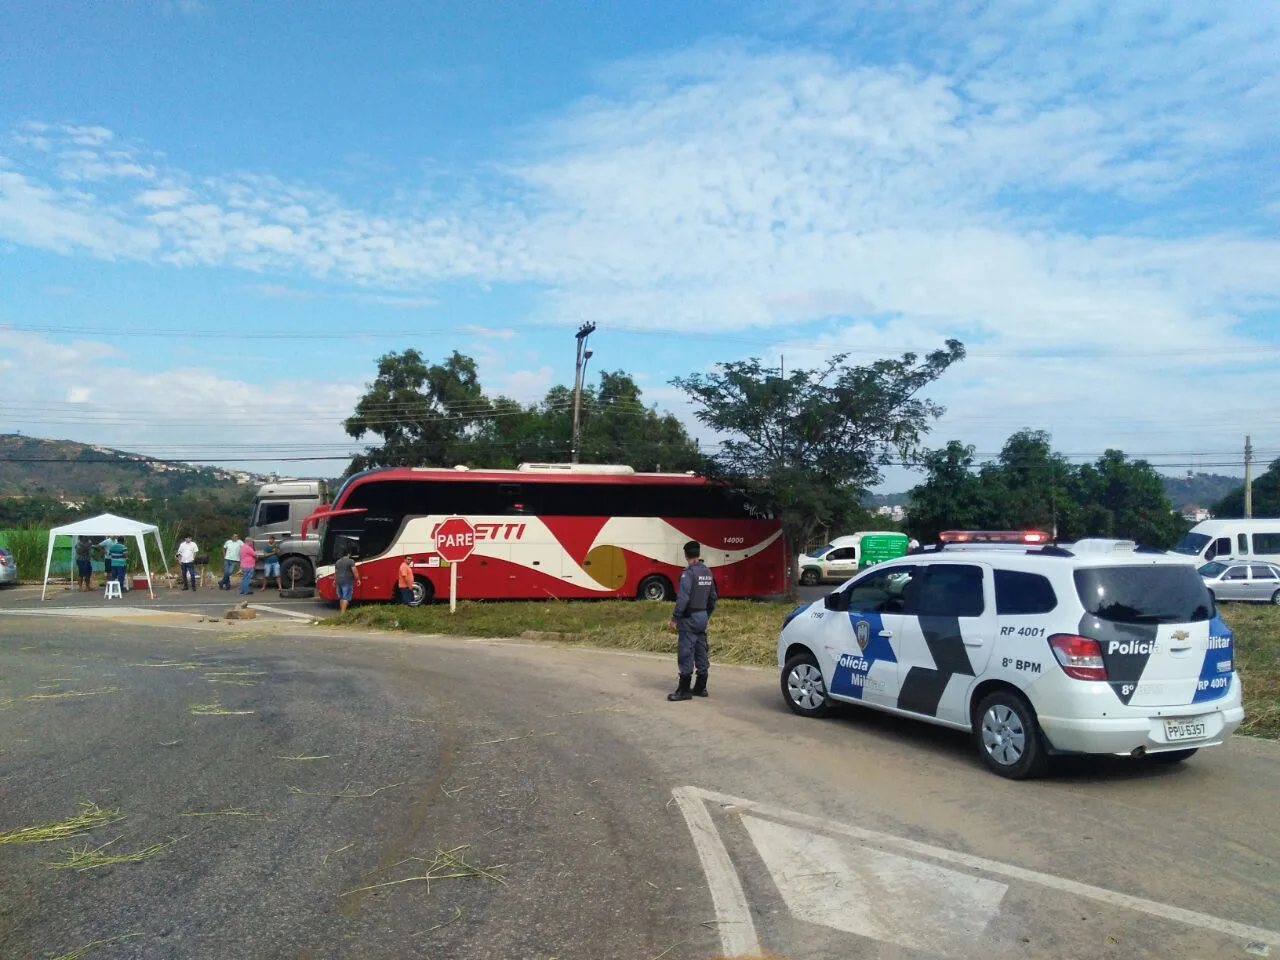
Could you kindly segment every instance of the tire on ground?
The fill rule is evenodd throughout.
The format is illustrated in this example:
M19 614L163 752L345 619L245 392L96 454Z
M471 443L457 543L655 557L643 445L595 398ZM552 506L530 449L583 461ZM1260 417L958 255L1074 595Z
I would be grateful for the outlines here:
M642 579L637 590L637 598L645 600L661 601L673 599L670 581L664 576L657 574L653 574Z
M976 748L982 761L992 772L1010 779L1027 779L1039 776L1047 770L1048 756L1035 713L1025 698L1012 689L998 689L984 697L975 710L973 734ZM1020 738L1021 748L1014 748Z
M312 566L307 560L297 557L288 557L281 564L281 582L288 589L296 587L308 587L314 585L314 571Z
M805 651L788 659L781 673L780 679L782 695L791 710L801 716L819 718L829 715L834 707L817 661L811 652Z

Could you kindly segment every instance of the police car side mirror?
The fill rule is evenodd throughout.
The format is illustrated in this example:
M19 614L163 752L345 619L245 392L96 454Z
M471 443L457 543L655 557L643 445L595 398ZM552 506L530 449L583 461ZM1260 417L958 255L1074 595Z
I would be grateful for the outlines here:
M842 593L830 593L824 597L824 606L827 610L838 611L844 608L842 602L843 597Z

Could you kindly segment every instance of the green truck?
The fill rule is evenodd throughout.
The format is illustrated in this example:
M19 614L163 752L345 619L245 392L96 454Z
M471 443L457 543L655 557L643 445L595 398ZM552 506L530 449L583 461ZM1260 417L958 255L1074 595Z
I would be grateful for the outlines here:
M908 552L909 536L899 532L869 531L836 538L832 542L807 553L800 560L800 583L810 586L823 582L848 579L867 567L903 556Z

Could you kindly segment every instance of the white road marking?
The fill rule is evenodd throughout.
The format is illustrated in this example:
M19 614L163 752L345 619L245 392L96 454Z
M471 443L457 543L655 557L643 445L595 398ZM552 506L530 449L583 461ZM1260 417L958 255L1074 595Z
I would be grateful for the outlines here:
M726 956L753 955L761 952L746 896L736 871L697 788L675 788L673 795L687 823L704 871L712 898L723 951Z
M794 812L778 807L695 787L689 786L674 790L688 821L691 817L685 808L713 802L729 813L750 813L803 827L816 832L846 836L874 848L893 850L1036 885L1248 941L1280 946L1280 932L1257 927L1019 867L891 835ZM710 825L710 815L703 811ZM716 843L723 847L717 835Z
M972 955L973 941L980 936L999 909L1008 885L929 863L863 847L853 848L828 836L752 816L741 818L791 913L804 920L866 937L943 955L959 951L962 956Z
M117 606L119 607L96 607L46 608L23 610L0 610L0 615L23 617L28 616L59 617L75 618L79 617L94 618L126 618L139 616L184 615L196 616L181 610L170 608L140 607Z

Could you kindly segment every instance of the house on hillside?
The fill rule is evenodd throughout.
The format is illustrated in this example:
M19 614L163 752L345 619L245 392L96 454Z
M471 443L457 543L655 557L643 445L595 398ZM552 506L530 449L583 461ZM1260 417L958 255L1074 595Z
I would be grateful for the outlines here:
M1212 518L1210 511L1194 503L1187 503L1182 506L1180 514L1184 520L1194 523L1198 523Z

